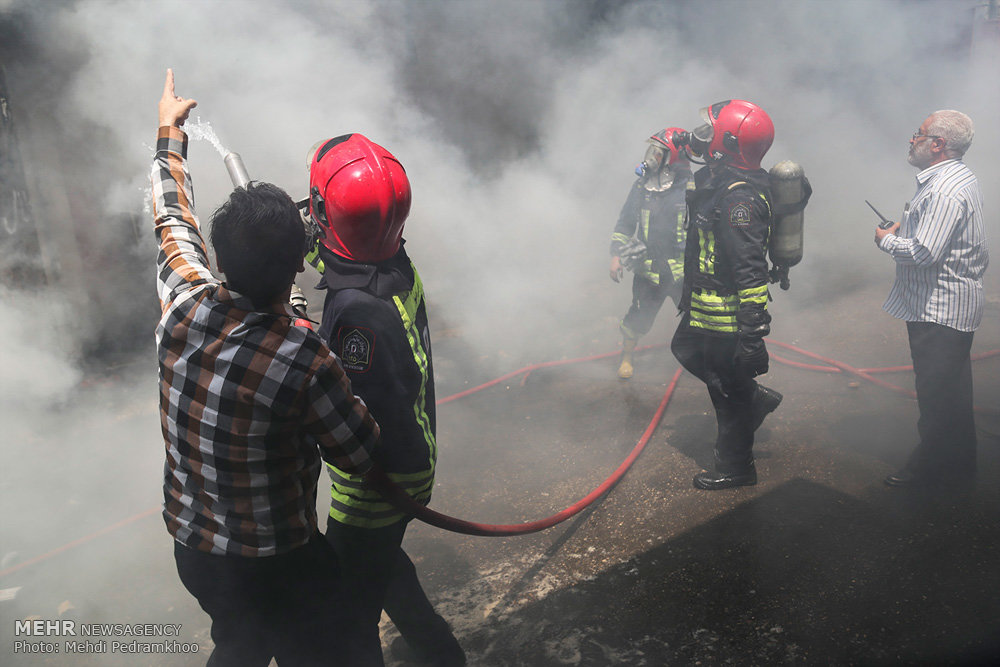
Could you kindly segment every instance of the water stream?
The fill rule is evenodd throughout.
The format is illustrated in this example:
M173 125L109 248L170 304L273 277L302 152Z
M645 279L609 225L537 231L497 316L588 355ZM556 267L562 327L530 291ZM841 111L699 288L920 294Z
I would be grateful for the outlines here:
M214 146L221 156L225 157L230 152L225 149L208 121L202 121L201 117L196 117L194 121L188 120L183 128L191 139L200 140L207 140Z

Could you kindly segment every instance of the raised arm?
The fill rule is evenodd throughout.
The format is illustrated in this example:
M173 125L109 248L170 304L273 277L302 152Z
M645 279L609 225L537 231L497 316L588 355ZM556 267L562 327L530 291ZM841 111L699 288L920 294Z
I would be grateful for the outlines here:
M195 100L179 98L174 91L174 80L172 70L168 70L163 92L159 105L159 124L156 148L151 173L154 213L154 228L159 246L157 258L157 292L163 309L186 289L215 280L210 270L207 252L193 204L193 188L186 160L187 136L181 128L190 111L196 104Z

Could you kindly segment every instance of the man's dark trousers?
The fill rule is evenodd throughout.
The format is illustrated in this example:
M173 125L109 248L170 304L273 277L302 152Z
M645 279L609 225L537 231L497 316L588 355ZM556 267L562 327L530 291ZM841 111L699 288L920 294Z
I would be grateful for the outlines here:
M274 656L281 667L312 667L323 664L352 664L349 660L337 662L338 653L332 653L329 646L341 644L351 610L338 577L337 562L331 548L318 532L309 543L284 554L267 557L249 557L214 555L192 549L175 542L175 559L181 581L212 619L211 634L216 647L207 663L208 667L266 667Z
M974 334L929 322L906 322L912 359L916 378L915 382L919 411L918 430L920 442L911 457L908 465L916 475L944 481L960 481L974 476L976 469L976 437L973 409L973 386L970 354Z

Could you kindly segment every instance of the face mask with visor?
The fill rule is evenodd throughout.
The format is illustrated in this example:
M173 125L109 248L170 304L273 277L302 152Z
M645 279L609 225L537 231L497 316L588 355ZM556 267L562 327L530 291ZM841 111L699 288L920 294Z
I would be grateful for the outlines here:
M704 123L693 130L688 137L688 144L691 155L700 158L705 159L714 136L714 131L711 121L708 107L705 107L700 110L700 115Z
M647 149L643 160L635 169L635 174L641 178L648 178L653 174L658 172L666 160L666 150L659 146L652 144Z

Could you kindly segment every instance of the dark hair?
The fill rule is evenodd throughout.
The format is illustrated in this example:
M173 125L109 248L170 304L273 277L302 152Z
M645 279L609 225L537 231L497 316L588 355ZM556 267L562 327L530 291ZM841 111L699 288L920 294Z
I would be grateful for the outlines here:
M296 205L284 190L272 184L259 182L250 182L246 186L234 190L227 201L214 212L211 221L211 242L230 288L250 298L256 307L261 308L271 303L292 283L304 257L305 231Z

